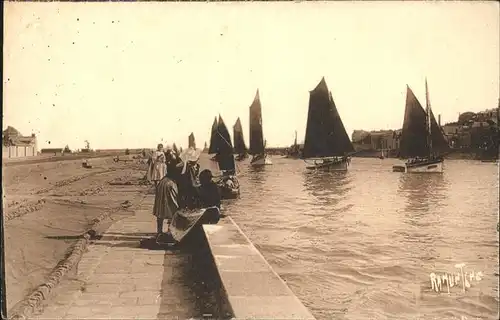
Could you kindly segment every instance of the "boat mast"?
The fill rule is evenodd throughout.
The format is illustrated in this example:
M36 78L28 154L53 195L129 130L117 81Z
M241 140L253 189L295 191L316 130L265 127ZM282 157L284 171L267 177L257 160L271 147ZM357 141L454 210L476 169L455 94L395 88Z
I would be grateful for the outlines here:
M432 156L433 153L432 148L432 134L431 127L432 129L431 114L431 108L428 89L427 79L425 79L426 99L426 122L428 130L427 139L429 151L429 156Z

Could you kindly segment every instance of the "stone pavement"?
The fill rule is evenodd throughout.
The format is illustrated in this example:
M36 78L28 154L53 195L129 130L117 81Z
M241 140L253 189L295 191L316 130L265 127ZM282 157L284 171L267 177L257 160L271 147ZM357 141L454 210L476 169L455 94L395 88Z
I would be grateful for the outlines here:
M194 292L192 255L181 251L150 250L139 248L139 240L153 236L156 229L156 222L152 213L154 196L148 195L134 215L114 223L102 237L91 244L77 267L75 278L62 285L51 299L42 314L36 316L37 319L156 319L171 318L187 319L193 317L201 317L208 307L200 307L200 297Z

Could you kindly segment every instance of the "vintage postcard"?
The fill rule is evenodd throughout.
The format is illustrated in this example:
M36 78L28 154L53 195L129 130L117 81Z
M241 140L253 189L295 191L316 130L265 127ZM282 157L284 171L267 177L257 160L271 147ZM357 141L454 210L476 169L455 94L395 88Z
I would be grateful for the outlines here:
M153 2L149 1L30 2L4 1L2 168L2 315L10 319L377 319L499 319L499 148L500 66L499 3L494 1L234 1Z

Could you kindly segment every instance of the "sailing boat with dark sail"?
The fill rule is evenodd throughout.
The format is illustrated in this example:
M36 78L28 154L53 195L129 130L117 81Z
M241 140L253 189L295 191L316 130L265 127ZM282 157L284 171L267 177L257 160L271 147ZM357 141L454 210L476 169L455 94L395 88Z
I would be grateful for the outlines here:
M196 149L196 147L195 138L193 133L191 133L188 138L188 148Z
M172 150L174 154L178 157L180 154L180 152L175 143L173 143Z
M434 116L431 109L428 89L426 80L425 84L426 88L426 109L425 111L409 86L407 86L407 93L404 120L400 144L399 157L407 160L403 166L395 166L393 171L403 171L409 173L442 173L444 160L442 155L449 150L449 146L443 133Z
M216 146L217 134L217 130L218 124L217 117L215 117L212 127L211 132L210 144L208 152L210 155L215 154L216 154ZM211 158L212 161L216 161L215 156Z
M231 142L231 138L228 130L221 116L219 115L218 124L214 141L215 151L216 155L215 158L218 164L221 175L216 179L216 183L219 187L222 199L230 199L238 197L239 193L240 193L239 182L236 176L236 166L234 156L234 150Z
M235 153L237 154L236 159L237 161L241 161L247 158L248 157L247 148L244 141L242 125L241 124L240 118L238 118L234 126L233 127L234 149Z
M294 143L290 148L285 157L288 158L296 159L300 158L300 147L297 142L297 131L295 131L295 138Z
M253 156L250 164L254 166L269 165L273 164L270 158L266 153L265 150L265 143L263 135L262 116L261 106L259 94L258 89L253 102L250 108L250 148L249 153Z
M310 91L309 107L307 125L303 153L303 157L306 163L306 168L311 169L324 169L336 171L346 171L350 161L349 153L354 152L354 148L349 138L332 97L331 92L329 92L324 76L320 82L314 90ZM308 164L308 160L313 162Z

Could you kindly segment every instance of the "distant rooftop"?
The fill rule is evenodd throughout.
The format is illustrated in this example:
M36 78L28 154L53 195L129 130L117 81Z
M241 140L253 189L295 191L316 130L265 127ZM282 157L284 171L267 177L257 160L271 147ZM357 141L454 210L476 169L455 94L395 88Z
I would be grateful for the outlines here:
M21 136L21 134L18 130L11 126L8 126L3 132L3 136L7 135L10 136Z
M36 141L36 137L33 133L31 136L23 136L18 130L11 126L8 126L3 132L2 138L3 142L4 145L19 146L29 146L33 145Z

